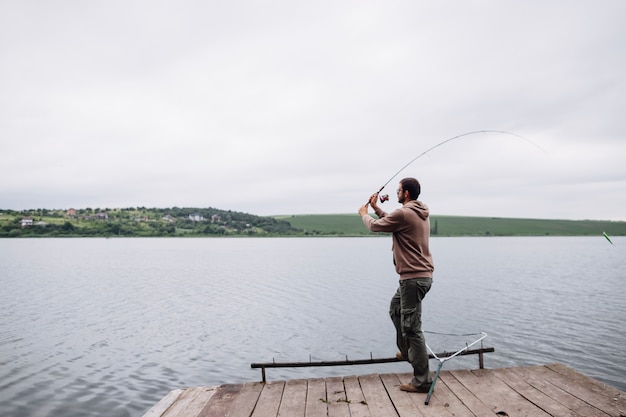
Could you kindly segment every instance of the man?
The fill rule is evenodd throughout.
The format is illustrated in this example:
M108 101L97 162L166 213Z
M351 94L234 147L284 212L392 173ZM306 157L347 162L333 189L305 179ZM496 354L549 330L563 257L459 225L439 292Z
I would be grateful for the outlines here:
M430 225L428 207L418 199L421 191L420 183L414 178L406 178L401 180L397 191L398 201L403 206L389 214L380 209L377 204L378 194L371 195L369 202L379 219L375 219L368 214L368 204L361 207L358 212L369 231L392 233L393 250L393 259L396 271L399 276L399 287L390 304L390 315L396 329L398 352L396 356L400 359L407 359L412 364L414 376L411 382L400 386L401 390L411 392L428 392L432 381L429 371L429 360L424 337L421 327L421 302L432 285L433 263L429 248Z

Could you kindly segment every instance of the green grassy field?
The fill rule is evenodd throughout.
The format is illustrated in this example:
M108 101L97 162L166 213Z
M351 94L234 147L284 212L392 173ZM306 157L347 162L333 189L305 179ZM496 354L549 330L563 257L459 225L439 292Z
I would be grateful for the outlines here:
M583 220L576 221L570 220L529 219L479 217L446 216L431 216L431 235L436 236L597 236L605 232L610 236L626 236L626 222ZM276 218L288 221L293 227L305 230L309 235L365 236L371 234L364 226L358 214L321 214L319 215L304 215L276 216Z
M196 222L187 219L187 215L177 214L178 220L174 222L164 220L163 209L139 209L107 210L108 221L94 220L95 215L70 217L63 211L33 211L28 213L35 223L32 227L22 228L19 222L27 213L0 211L0 237L77 236L198 236L366 236L374 235L365 228L358 214L337 214L291 215L264 217L242 214L223 212L224 220L216 225L210 221ZM626 236L626 221L528 219L510 218L451 216L431 216L431 236L601 236L605 232L610 236ZM212 211L207 211L207 219Z

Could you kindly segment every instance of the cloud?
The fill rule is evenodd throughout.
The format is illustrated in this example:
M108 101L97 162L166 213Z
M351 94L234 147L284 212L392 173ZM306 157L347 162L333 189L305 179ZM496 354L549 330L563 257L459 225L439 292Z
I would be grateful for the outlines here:
M445 145L410 166L385 189L391 194L403 175L418 176L424 185L423 197L435 213L542 218L584 218L626 220L626 170L621 159L626 152L620 112L626 96L624 2L557 1L546 4L487 0L468 4L453 2L226 2L69 2L64 7L43 2L4 3L0 7L0 89L0 208L112 206L209 206L266 215L279 214L353 212L405 163L437 143L466 132L485 129L508 130L531 139L549 152L547 156L523 141L500 135L477 135Z

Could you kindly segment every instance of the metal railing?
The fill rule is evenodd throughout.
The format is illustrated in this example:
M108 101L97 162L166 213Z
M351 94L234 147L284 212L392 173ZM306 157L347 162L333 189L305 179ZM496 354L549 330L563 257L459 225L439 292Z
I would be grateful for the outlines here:
M372 358L370 355L370 359L365 359L349 360L346 356L346 360L330 361L321 361L295 362L275 362L275 361L264 363L252 363L250 368L257 369L261 369L262 375L262 382L266 382L266 369L271 368L289 368L312 367L337 366L365 365L398 362L406 361L404 359L390 358ZM493 347L482 347L478 349L465 349L461 352L445 352L429 355L429 359L437 359L456 356L473 355L478 355L479 365L480 370L484 368L484 353L488 353L496 351Z

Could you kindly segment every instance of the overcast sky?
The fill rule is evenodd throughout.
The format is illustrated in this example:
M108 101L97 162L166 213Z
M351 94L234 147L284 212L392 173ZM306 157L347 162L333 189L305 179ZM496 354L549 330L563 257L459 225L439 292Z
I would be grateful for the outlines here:
M471 134L449 142L420 157L394 178L384 190L392 199L382 207L393 211L398 180L411 175L422 182L422 199L433 214L564 219L626 220L626 0L486 1L282 1L36 1L0 0L0 209L58 208L209 207L261 215L330 213L353 213L406 163L441 141L471 131L500 130L521 136L493 133Z

